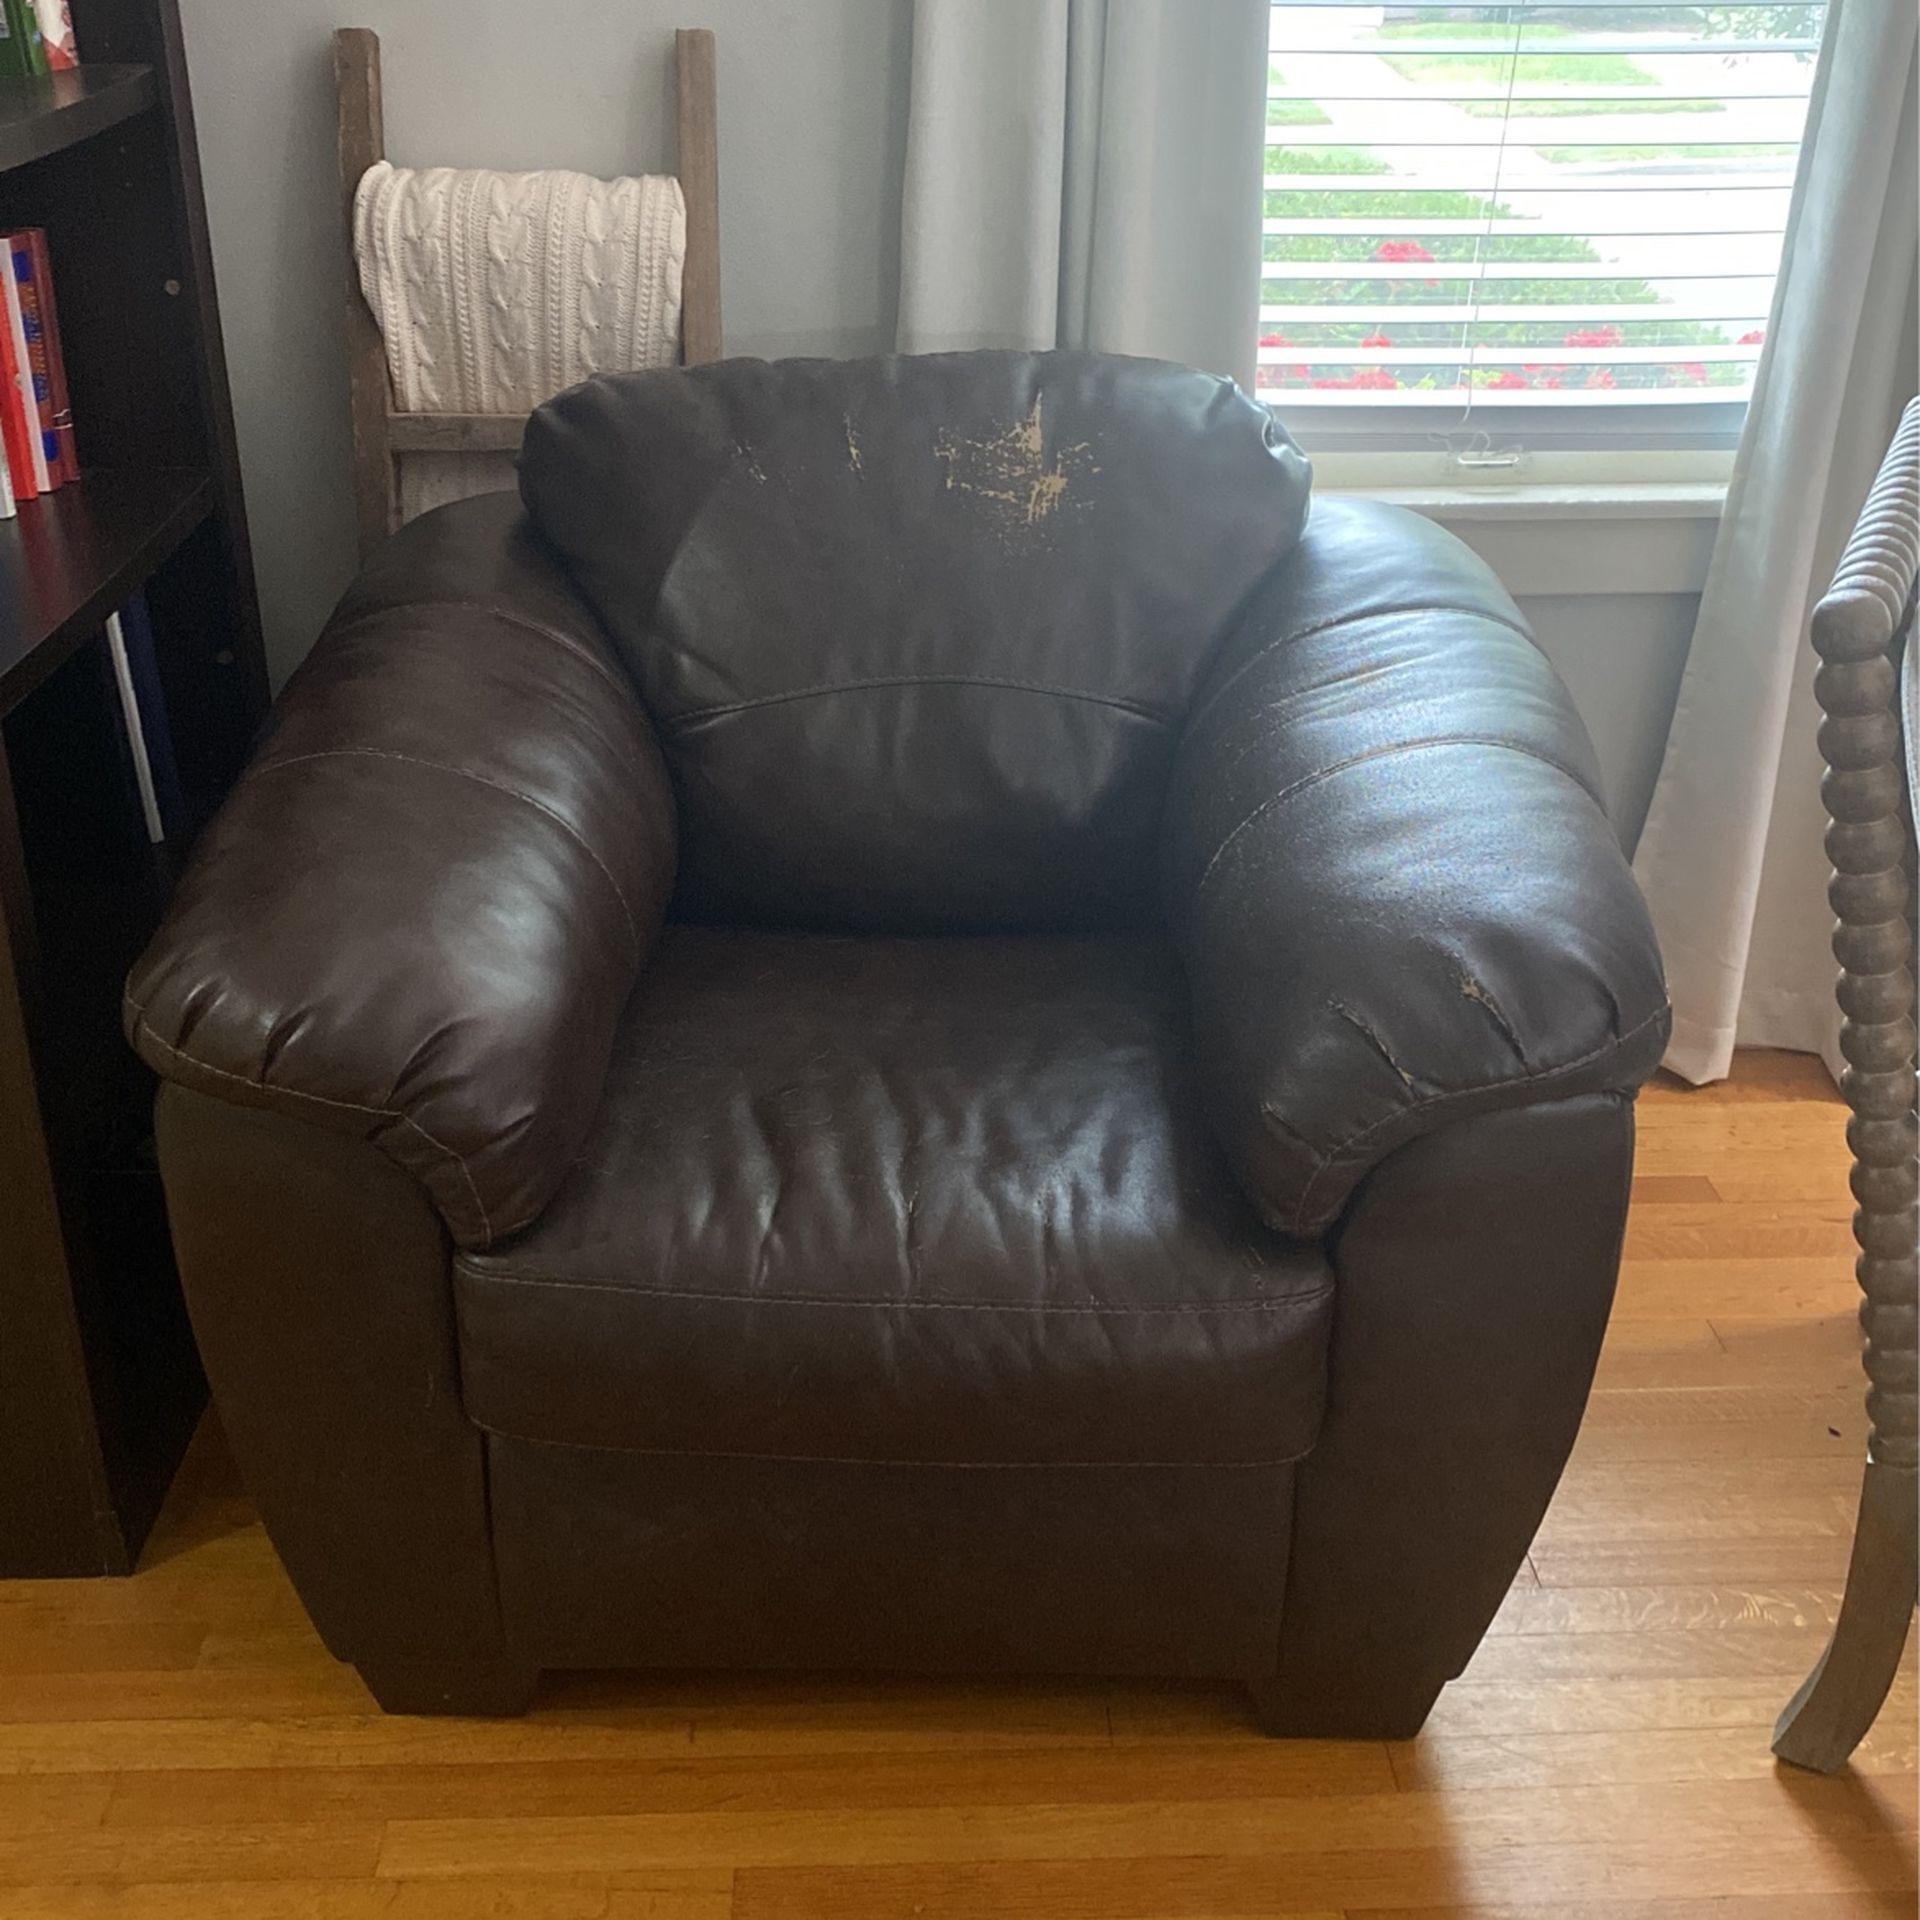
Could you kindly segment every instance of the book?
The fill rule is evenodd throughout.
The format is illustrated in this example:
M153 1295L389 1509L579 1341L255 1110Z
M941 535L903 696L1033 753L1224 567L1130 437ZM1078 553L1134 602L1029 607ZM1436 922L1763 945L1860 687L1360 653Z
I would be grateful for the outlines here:
M53 424L58 445L61 476L65 481L78 481L80 473L54 281L46 233L41 227L22 230L30 246L46 347L53 411Z
M6 326L10 335L16 385L22 402L34 493L50 492L52 484L38 423L39 417L19 286L14 270L11 247L0 247L0 293L4 293ZM16 474L16 490L20 490Z
M19 26L14 0L6 0L6 5L0 5L0 78L29 78L33 72L32 62L25 37Z
M57 71L75 68L80 62L72 24L69 0L34 0L48 71Z
M0 299L0 444L16 501L32 500L39 492L32 454L35 435L30 431L23 389L17 374L12 328L8 325L5 302ZM11 276L0 272L0 287L11 288Z
M136 591L119 613L122 648L127 663L147 769L147 789L151 790L163 838L183 834L186 827L186 808L173 745L150 610L143 592Z
M33 246L28 234L22 232L5 235L21 310L36 423L50 488L57 488L67 480L56 424L48 346Z
M140 804L150 843L163 844L166 834L155 787L146 736L131 667L121 613L115 613L107 617L105 632L128 745L131 751Z
M11 37L18 43L19 72L25 77L43 76L49 71L35 0L5 0L5 9Z

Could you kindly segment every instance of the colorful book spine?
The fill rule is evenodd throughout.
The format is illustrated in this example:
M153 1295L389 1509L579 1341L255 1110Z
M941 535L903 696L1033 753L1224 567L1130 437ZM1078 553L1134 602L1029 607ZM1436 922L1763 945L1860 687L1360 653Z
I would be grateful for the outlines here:
M48 71L68 70L78 66L79 56L72 25L69 0L34 0L35 8Z
M33 456L34 434L30 431L23 388L19 378L13 338L4 301L0 299L0 441L16 501L32 500L39 493ZM11 276L0 271L0 289L11 287Z
M4 0L11 39L16 39L19 49L20 71L27 77L43 76L49 71L42 32L39 23L35 0Z
M0 78L25 78L31 76L32 66L25 38L18 26L17 15L11 0L0 6Z
M9 333L15 373L15 383L21 399L23 421L26 426L32 484L35 494L51 491L52 482L38 425L38 405L34 390L19 285L13 270L11 247L0 247L0 291L4 292L6 325Z
M31 387L43 461L51 488L57 488L66 481L56 423L47 334L33 248L27 233L16 233L5 236L21 310Z
M61 481L78 481L80 473L54 281L46 233L38 227L24 230L31 254L46 347L51 394L53 426L58 446Z

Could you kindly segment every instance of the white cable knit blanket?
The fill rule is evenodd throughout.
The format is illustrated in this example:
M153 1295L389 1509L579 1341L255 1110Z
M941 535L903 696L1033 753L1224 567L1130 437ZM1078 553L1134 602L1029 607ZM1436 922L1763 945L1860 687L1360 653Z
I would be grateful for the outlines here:
M480 169L405 169L381 161L364 174L355 196L354 245L361 286L383 335L397 407L410 412L523 413L596 373L668 365L677 360L685 241L685 205L677 178L660 175L604 181L569 170L511 173ZM399 461L402 520L448 501L514 485L512 454L404 454Z

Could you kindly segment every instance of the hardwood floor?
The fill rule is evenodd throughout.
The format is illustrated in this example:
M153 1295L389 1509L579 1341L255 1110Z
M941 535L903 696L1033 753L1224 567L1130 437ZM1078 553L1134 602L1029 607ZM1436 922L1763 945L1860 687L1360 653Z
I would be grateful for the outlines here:
M1822 1645L1842 1579L1864 1440L1841 1109L1817 1064L1755 1054L1725 1089L1650 1089L1620 1303L1584 1436L1533 1555L1482 1652L1414 1744L1266 1743L1233 1692L1190 1687L1002 1686L580 1676L552 1679L526 1722L387 1721L317 1643L211 1433L203 1435L141 1574L127 1582L0 1584L0 1914L7 1920L642 1920L983 1920L1217 1920L1260 1915L1502 1920L1824 1920L1915 1912L1916 1691L1912 1664L1851 1772L1829 1781L1774 1767L1770 1724Z

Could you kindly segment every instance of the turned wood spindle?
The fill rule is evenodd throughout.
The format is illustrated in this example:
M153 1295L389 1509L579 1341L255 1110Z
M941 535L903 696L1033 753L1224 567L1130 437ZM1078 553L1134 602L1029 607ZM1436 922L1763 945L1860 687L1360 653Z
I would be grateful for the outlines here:
M1868 1457L1846 1593L1828 1648L1777 1724L1773 1750L1785 1760L1827 1772L1843 1764L1879 1712L1901 1657L1916 1597L1920 1450L1920 1121L1916 1121L1914 829L1903 750L1901 666L1913 629L1915 578L1920 569L1920 401L1908 408L1829 590L1814 613L1812 637L1820 661L1814 692L1825 717L1820 729L1834 931L1850 1147L1869 1419Z

